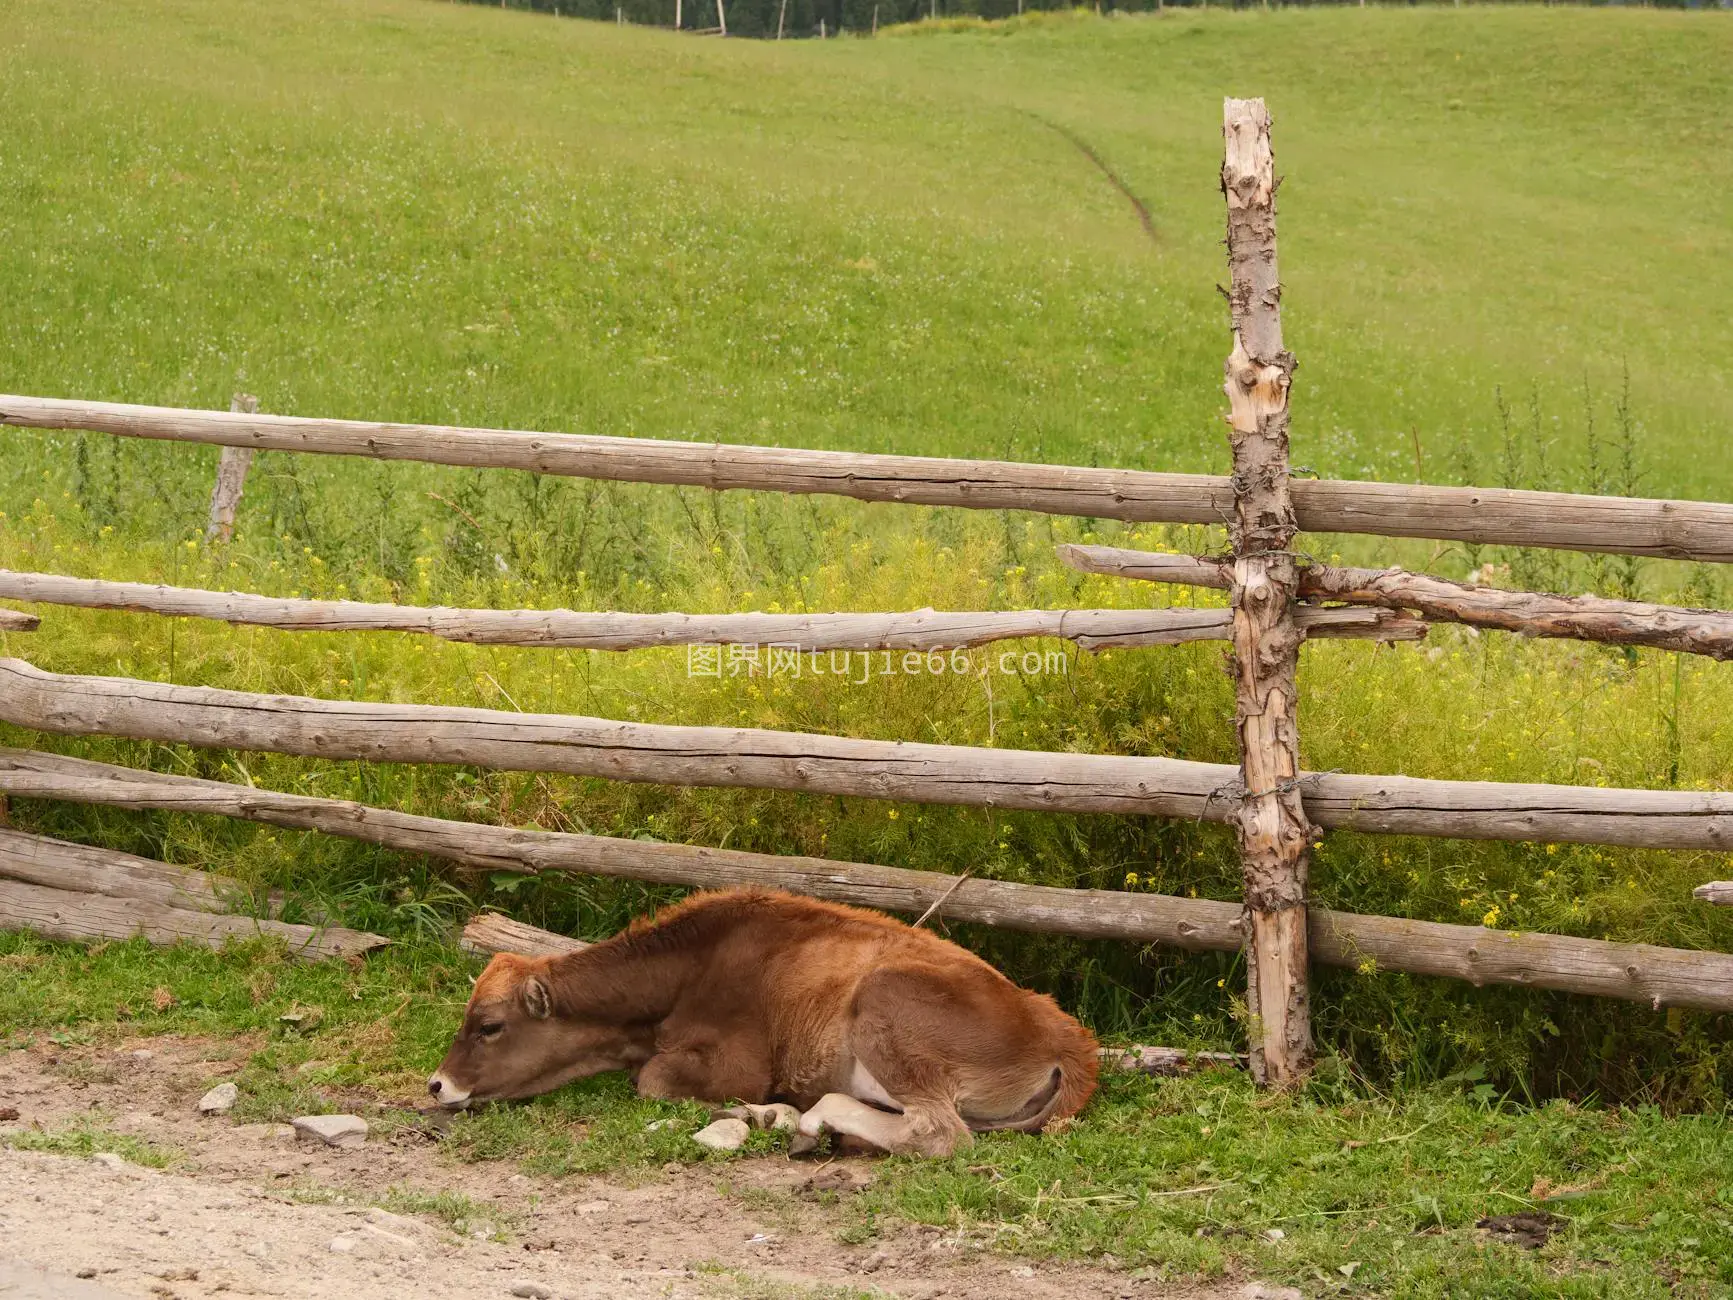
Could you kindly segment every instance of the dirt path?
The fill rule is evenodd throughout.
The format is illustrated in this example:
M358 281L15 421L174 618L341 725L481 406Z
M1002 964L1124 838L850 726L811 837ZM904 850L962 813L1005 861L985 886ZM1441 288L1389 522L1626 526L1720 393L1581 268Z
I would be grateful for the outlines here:
M423 1138L404 1133L348 1151L297 1144L285 1125L242 1125L196 1114L196 1100L215 1071L214 1044L186 1038L159 1038L97 1049L51 1046L0 1052L0 1105L20 1112L1 1127L54 1131L94 1115L110 1130L180 1151L185 1157L165 1172L143 1168L106 1153L85 1158L0 1148L0 1259L88 1281L115 1293L187 1300L224 1293L287 1297L504 1297L649 1298L850 1296L865 1293L919 1300L1228 1300L1242 1289L1159 1284L1114 1270L1012 1258L989 1251L977 1237L921 1226L891 1226L867 1245L840 1244L841 1212L813 1198L812 1179L845 1197L874 1176L870 1160L843 1161L821 1168L779 1157L734 1162L726 1167L669 1167L647 1180L529 1178L506 1163L459 1164ZM389 1191L463 1194L481 1206L463 1235L437 1216L394 1214L369 1204Z

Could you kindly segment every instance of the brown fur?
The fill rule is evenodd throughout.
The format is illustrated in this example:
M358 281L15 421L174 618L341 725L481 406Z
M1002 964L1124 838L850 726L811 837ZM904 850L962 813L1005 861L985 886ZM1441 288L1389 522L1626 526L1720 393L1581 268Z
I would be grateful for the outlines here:
M449 1104L534 1095L608 1069L628 1068L643 1096L790 1101L806 1113L801 1129L810 1139L827 1130L848 1134L888 1149L946 1154L978 1131L1009 1128L1032 1131L1081 1109L1094 1091L1097 1059L1093 1036L1047 997L1021 989L985 962L941 937L880 914L774 891L745 889L696 895L583 952L548 958L497 955L478 979L460 1033L429 1088Z

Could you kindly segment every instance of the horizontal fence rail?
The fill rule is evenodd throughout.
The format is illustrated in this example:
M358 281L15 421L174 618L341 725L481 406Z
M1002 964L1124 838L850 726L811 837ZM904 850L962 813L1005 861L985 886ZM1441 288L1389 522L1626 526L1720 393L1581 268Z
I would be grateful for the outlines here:
M482 956L505 952L523 956L556 956L589 948L592 944L517 921L499 912L482 912L474 915L465 923L460 939L460 948Z
M986 509L1014 509L1141 522L1223 524L1234 509L1230 477L1007 462L788 449L759 446L251 414L0 395L0 426L69 430L257 449L351 455L472 467L498 467L593 479L842 496L859 500ZM1299 526L1306 532L1358 533L1733 563L1733 505L1709 502L1607 497L1531 491L1296 479L1291 491Z
M381 936L334 926L315 926L229 914L227 903L244 893L234 881L120 852L0 828L0 916L8 927L27 927L50 938L72 941L119 939L140 935L157 944L191 941L217 948L229 941L266 937L284 941L293 956L307 960L354 956L387 943Z
M1545 638L1561 638L1646 647L1701 655L1720 660L1733 659L1733 611L1682 607L1591 596L1562 596L1479 587L1401 570L1312 565L1299 569L1299 597L1394 610L1416 610L1425 618ZM1063 544L1056 548L1063 563L1080 571L1161 583L1228 589L1228 565L1215 559L1102 546Z
M290 598L0 570L0 598L83 608L138 611L300 631L397 631L422 633L461 643L609 650L720 644L790 647L803 652L854 650L947 651L1011 639L1040 638L1068 639L1089 650L1229 639L1232 618L1226 609L951 611L921 610L895 613L721 614L582 612L566 610L474 609ZM1416 640L1426 635L1423 621L1379 609L1314 609L1300 612L1299 623L1309 637L1362 637L1383 640Z
M558 870L700 887L759 885L898 912L920 913L940 902L946 919L1041 932L1162 944L1192 951L1237 951L1242 944L1240 903L1123 892L1059 888L952 876L861 863L485 825L412 815L345 801L287 794L22 750L0 750L0 791L18 797L77 801L127 808L209 813L322 832L455 861L478 870L533 873ZM1733 1010L1733 955L1312 909L1310 916L1311 955L1328 965L1451 977L1478 985L1508 984L1614 997L1651 1005Z
M1227 822L1237 803L1237 768L1184 760L877 741L773 730L629 723L576 716L280 696L116 678L55 675L17 659L0 659L0 722L65 734L98 734L336 759L464 764L674 785L746 787L934 803L1050 811L1131 813ZM1300 777L1309 818L1324 828L1458 838L1616 844L1639 847L1725 850L1733 845L1733 794L1462 781L1320 773Z
M5 828L0 828L0 877L39 886L131 898L180 910L220 913L231 911L231 903L246 902L246 893L236 882L189 868L174 866L109 849L74 844ZM274 917L279 909L280 900L272 899L269 907Z

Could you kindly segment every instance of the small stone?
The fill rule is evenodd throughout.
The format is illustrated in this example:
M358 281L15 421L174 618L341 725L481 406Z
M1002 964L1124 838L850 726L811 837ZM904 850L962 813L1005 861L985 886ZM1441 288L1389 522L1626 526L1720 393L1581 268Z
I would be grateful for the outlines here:
M129 1055L132 1060L141 1063L147 1062L153 1059L155 1055L154 1051L147 1049L138 1049L130 1052Z
M510 1286L510 1294L523 1300L549 1300L553 1293L550 1289L540 1284L528 1281L520 1281Z
M368 1123L356 1115L314 1115L294 1118L291 1122L299 1141L317 1140L341 1149L352 1149L363 1145L368 1132Z
M347 1234L341 1234L332 1238L328 1244L328 1250L335 1254L348 1254L354 1251L357 1243L355 1237Z
M416 1253L416 1243L407 1236L372 1223L364 1225L363 1230L369 1240L388 1244L401 1254L412 1255Z
M201 1114L225 1114L232 1110L237 1103L239 1094L237 1085L226 1080L207 1091L198 1102L198 1109Z
M575 1212L580 1215L592 1215L606 1213L612 1208L611 1202L604 1200L593 1200L579 1204L575 1208Z
M706 1127L693 1134L693 1141L712 1150L727 1151L737 1150L744 1145L751 1132L745 1120L726 1118L715 1121Z
M860 1272L867 1273L877 1272L891 1262L891 1257L884 1249L875 1249L862 1259L858 1267Z
M77 1270L75 1276L79 1279L86 1280L95 1278L97 1275L97 1269L88 1266Z
M1035 1277L1035 1269L1029 1266L1024 1265L1014 1267L1009 1270L1009 1275L1014 1278L1025 1279L1029 1279Z
M92 1154L88 1159L111 1172L124 1172L127 1167L125 1160L117 1154L109 1152L98 1152Z
M644 1131L648 1133L661 1131L680 1127L681 1121L676 1117L669 1117L653 1121L645 1125Z
M1305 1300L1302 1292L1296 1288L1285 1286L1272 1285L1260 1282L1252 1282L1243 1287L1239 1293L1239 1300Z
M662 1166L662 1170L665 1175L676 1175L682 1172L684 1166L679 1162L673 1161L669 1161Z
M363 1213L363 1217L369 1225L379 1228L393 1230L400 1233L413 1234L422 1227L419 1221L391 1212L379 1207L369 1207Z
M17 1107L11 1106L0 1106L0 1122L9 1121L17 1121L20 1117L20 1113Z
M1278 1242L1285 1239L1285 1231L1279 1228L1269 1228L1262 1234L1267 1241L1274 1242Z

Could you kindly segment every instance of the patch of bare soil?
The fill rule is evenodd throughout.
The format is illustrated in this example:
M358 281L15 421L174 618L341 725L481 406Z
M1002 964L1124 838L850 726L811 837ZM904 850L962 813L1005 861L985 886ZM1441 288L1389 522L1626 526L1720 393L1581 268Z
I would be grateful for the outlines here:
M224 1050L193 1038L158 1038L99 1048L37 1047L0 1053L0 1108L18 1109L5 1126L53 1130L96 1113L111 1128L185 1153L169 1171L154 1171L102 1156L87 1159L0 1148L0 1259L90 1281L121 1294L190 1300L222 1293L293 1297L501 1297L648 1298L803 1295L839 1289L919 1300L1226 1300L1240 1289L1163 1284L1096 1267L1019 1260L993 1253L966 1235L915 1225L888 1228L867 1245L839 1243L842 1214L819 1190L846 1196L873 1178L873 1162L856 1158L822 1166L780 1157L737 1161L725 1168L670 1166L650 1180L532 1178L500 1164L462 1164L412 1130L374 1137L353 1151L296 1141L288 1126L247 1124L197 1114L197 1103ZM459 1192L482 1206L467 1236L434 1216L396 1214L367 1205L392 1188L431 1196Z

